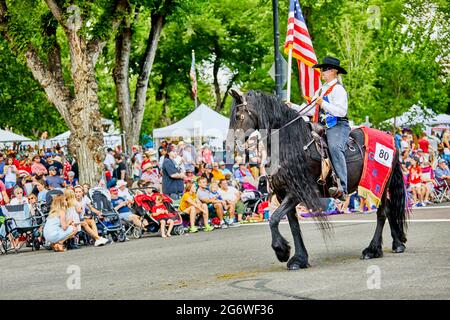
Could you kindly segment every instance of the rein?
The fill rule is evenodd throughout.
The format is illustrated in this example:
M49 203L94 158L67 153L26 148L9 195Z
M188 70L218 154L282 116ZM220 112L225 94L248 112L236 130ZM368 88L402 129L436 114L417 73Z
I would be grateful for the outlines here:
M315 98L308 104L299 111L298 110L299 115L292 120L287 123L280 128L265 136L259 140L263 140L275 134L281 130L287 127L302 117L303 117L303 114L311 110L313 106L312 104L318 99L316 98ZM244 100L245 101L241 104L236 106L236 108L239 107L244 106L245 108L244 110L251 116L251 112L246 108L247 104L248 103ZM258 143L259 142L255 142L247 146L247 148L249 148L257 145ZM239 140L235 142L237 144L239 149L243 149L239 142ZM311 107L307 110L305 110L309 107ZM241 115L242 118L245 115Z

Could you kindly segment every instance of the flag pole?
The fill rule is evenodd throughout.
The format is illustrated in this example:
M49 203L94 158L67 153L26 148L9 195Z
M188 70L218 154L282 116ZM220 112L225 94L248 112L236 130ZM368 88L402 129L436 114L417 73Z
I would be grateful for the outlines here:
M289 102L290 102L291 90L291 78L292 60L292 44L289 49L288 56L287 76L287 92L286 101Z
M195 58L195 52L193 48L192 53L192 60L194 64L194 68L193 72L195 73L195 80L196 78ZM198 101L197 94L198 94L197 92L198 88L196 88L195 97L195 108L199 107L198 106Z

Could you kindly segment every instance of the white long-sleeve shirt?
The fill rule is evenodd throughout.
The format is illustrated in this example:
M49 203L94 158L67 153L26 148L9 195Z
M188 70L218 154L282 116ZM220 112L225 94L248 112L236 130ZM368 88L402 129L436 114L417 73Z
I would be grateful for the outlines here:
M321 106L322 108L333 116L340 117L344 117L347 115L348 105L348 100L347 93L343 86L338 83L336 78L328 83L324 84L314 95L312 99L313 100L320 95L322 97L326 92L332 85L336 84L332 91L327 95L329 102L323 100ZM315 111L315 102L308 108L309 110L303 115L313 116ZM308 104L304 103L300 106L292 103L290 107L298 112Z

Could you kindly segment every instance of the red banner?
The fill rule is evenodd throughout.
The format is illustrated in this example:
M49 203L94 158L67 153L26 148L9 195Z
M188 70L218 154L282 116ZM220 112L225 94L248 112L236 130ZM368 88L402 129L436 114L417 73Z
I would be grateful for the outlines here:
M358 195L369 200L378 207L380 203L381 199L391 172L395 156L397 156L395 150L394 137L381 131L363 126L361 129L363 130L365 137L365 145L366 149L363 172L361 178L358 188Z

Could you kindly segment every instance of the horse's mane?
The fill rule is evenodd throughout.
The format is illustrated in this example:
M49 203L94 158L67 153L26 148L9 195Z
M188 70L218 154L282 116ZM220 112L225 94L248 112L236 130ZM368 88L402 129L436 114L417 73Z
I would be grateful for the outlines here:
M274 188L282 187L286 190L291 191L297 204L302 203L309 209L320 212L319 207L320 199L314 187L316 184L308 166L307 156L303 148L311 139L311 135L309 127L305 121L301 117L285 127L288 122L299 116L299 113L289 107L277 97L259 92L253 91L249 91L246 95L247 102L252 111L257 113L259 129L264 129L271 130L283 128L279 131L279 162L280 166L272 182L275 184ZM330 229L325 216L321 214L316 214L315 217L319 220L321 229ZM271 160L276 155L271 154ZM235 115L231 117L234 119Z

